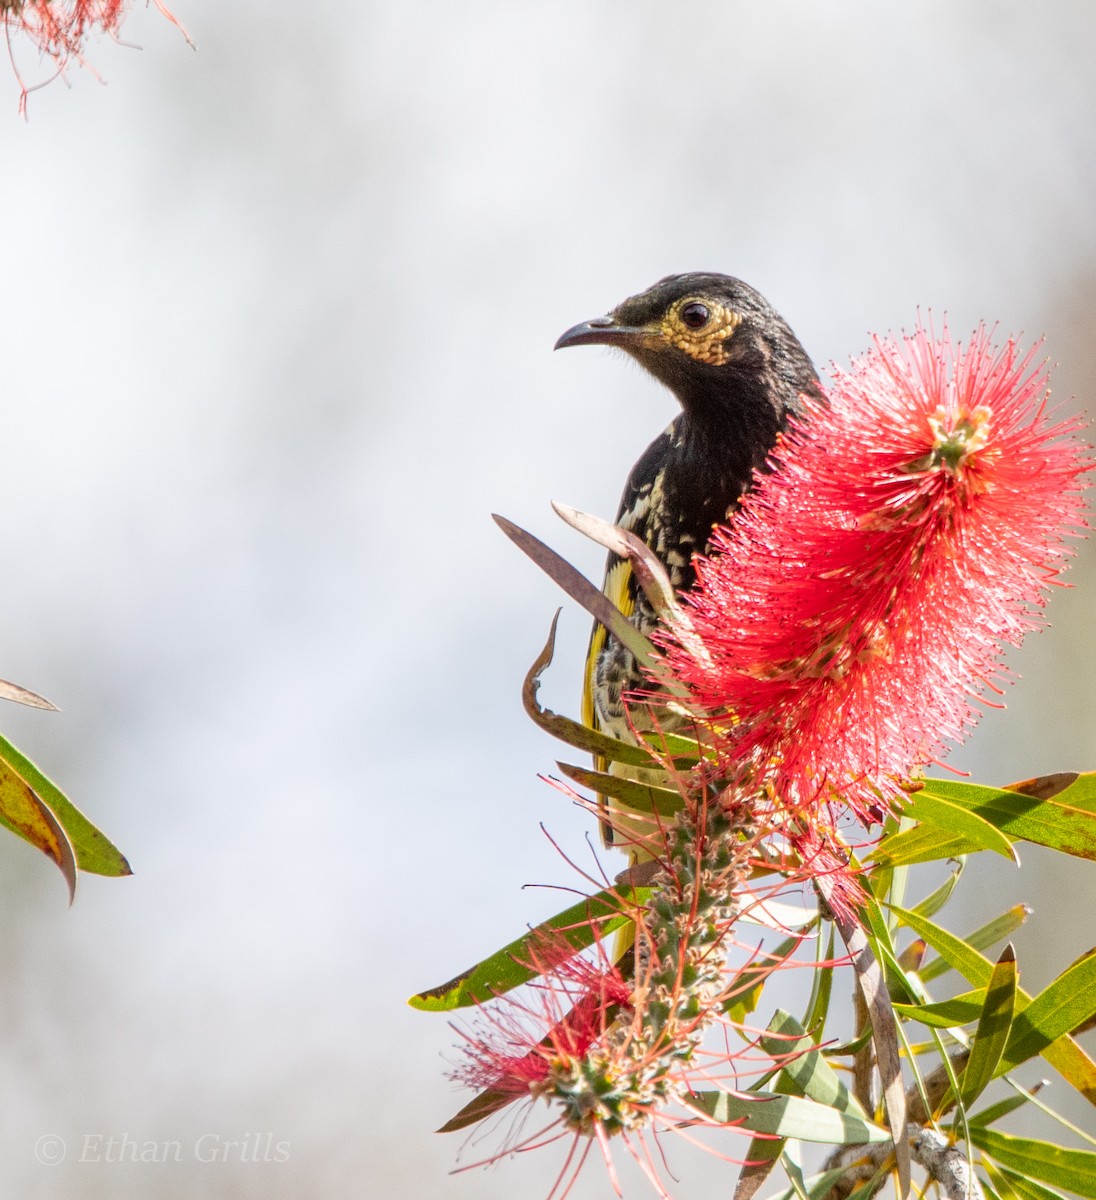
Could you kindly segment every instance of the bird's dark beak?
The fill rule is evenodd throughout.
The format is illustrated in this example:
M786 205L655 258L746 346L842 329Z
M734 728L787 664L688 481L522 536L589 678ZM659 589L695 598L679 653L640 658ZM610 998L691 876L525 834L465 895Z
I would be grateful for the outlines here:
M555 344L554 349L589 344L615 345L625 348L633 347L643 338L649 335L650 331L640 327L618 325L611 315L605 315L573 326L560 336Z

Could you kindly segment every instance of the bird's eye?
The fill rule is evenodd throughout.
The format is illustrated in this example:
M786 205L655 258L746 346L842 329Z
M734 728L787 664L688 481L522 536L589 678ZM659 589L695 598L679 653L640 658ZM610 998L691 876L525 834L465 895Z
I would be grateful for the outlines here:
M710 315L708 307L704 304L699 302L691 302L683 307L680 313L681 320L688 328L696 330L701 328L709 321Z

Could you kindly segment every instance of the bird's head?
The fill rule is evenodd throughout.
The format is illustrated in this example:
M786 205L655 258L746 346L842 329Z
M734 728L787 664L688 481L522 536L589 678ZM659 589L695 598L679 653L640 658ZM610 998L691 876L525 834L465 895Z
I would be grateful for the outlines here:
M647 290L622 302L609 313L572 327L559 338L555 348L587 344L603 344L623 349L674 392L686 413L699 420L716 416L730 403L765 403L778 408L778 418L800 409L802 393L818 394L818 377L810 359L788 325L757 291L734 277L711 273L688 273L666 277Z

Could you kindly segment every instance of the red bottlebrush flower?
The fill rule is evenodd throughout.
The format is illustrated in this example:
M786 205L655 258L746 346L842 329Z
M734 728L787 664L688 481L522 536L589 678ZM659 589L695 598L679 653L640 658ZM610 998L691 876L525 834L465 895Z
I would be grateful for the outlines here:
M4 26L10 50L13 32L25 35L38 51L54 60L59 75L71 59L81 60L83 46L89 34L97 29L113 36L118 32L130 0L0 0L0 22ZM154 0L159 11L182 31L189 42L189 37L161 0ZM19 78L22 88L19 110L24 111L29 89Z
M967 733L983 691L1005 676L1000 653L1040 624L1046 589L1071 553L1063 539L1082 524L1080 474L1089 468L1074 420L1053 424L1046 413L1046 372L1010 340L998 351L980 328L965 347L921 328L899 340L881 339L846 371L836 370L828 404L791 432L773 456L774 472L761 479L730 527L717 533L714 555L700 562L687 620L675 629L666 654L673 674L688 686L702 710L716 718L721 751L768 782L781 806L812 819L828 799L843 799L862 820L877 815L905 778Z
M454 1073L455 1078L468 1086L518 1097L546 1080L554 1064L582 1059L603 1035L614 1011L631 1006L631 988L617 969L605 962L593 963L561 948L545 945L535 964L544 982L536 989L541 995L541 1007L524 1006L512 996L500 997L498 1012L482 1009L485 1020L480 1032L466 1034L465 1061Z

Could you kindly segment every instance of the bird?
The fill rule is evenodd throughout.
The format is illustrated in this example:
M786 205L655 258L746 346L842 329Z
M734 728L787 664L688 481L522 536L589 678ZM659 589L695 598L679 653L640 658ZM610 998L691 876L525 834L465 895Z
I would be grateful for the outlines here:
M681 411L635 462L624 488L615 523L643 540L663 565L675 592L687 590L695 580L694 555L707 553L714 526L727 523L791 420L807 417L811 404L826 402L817 372L809 356L787 322L751 285L720 273L692 272L667 276L601 316L572 326L557 339L555 349L594 344L622 349L674 394ZM628 706L629 697L650 684L631 652L597 621L590 636L583 683L582 720L589 727L634 744L643 718ZM638 630L649 635L658 624L658 615L634 577L629 561L609 552L602 590ZM634 864L653 857L649 818L628 819L627 809L600 796L602 842L629 850ZM653 776L613 764L612 771L653 782Z

